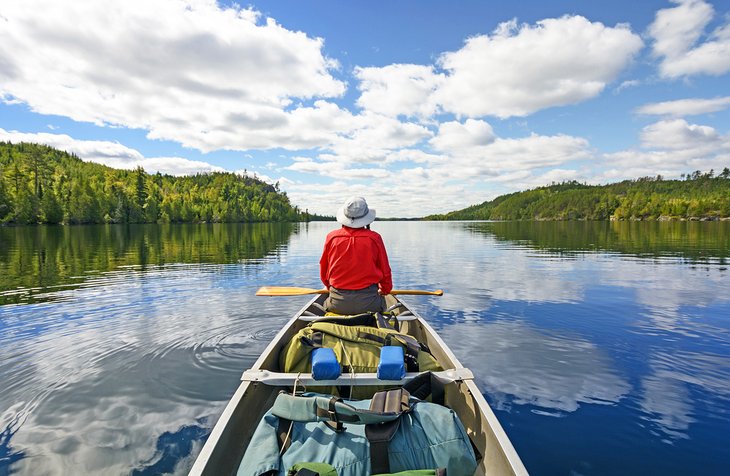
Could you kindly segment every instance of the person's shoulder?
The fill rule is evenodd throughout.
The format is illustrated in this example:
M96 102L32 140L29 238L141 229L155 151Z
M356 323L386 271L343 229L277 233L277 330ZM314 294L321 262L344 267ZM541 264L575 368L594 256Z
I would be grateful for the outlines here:
M326 239L329 240L335 237L346 235L347 233L344 227L340 227L329 232L327 235Z
M382 239L381 235L377 232L370 229L363 228L363 234L377 241L382 241Z

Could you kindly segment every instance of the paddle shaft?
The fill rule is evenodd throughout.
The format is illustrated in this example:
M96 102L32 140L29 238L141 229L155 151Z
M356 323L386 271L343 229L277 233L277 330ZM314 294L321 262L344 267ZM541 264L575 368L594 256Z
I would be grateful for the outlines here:
M305 288L297 287L266 286L260 288L256 293L257 296L288 296L312 294L326 294L330 291L326 289ZM440 296L444 294L442 290L431 291L417 290L393 290L389 293L395 295L435 295Z

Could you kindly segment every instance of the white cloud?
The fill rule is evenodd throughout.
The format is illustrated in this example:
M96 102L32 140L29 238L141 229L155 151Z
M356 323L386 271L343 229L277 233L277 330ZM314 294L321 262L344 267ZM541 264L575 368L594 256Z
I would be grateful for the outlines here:
M648 126L643 129L641 134L642 148L667 149L675 150L700 149L709 146L714 150L716 145L723 139L721 137L713 127L690 124L681 119L676 119L657 122Z
M219 7L214 0L169 1L157 0L117 0L106 2L58 2L50 0L6 1L3 8L3 27L0 31L0 96L6 102L24 102L35 112L68 116L74 120L147 129L152 139L170 139L201 150L282 147L297 148L323 144L329 137L307 124L305 116L328 116L339 111L322 105L303 111L286 109L296 99L341 96L346 85L332 75L338 64L322 54L323 40L288 30L269 18L264 21L254 11Z
M444 75L435 73L432 66L428 66L408 64L393 64L380 68L374 67L356 68L354 72L356 78L360 80L359 88L362 94L357 101L358 105L368 110L392 116L403 115L409 116L428 117L437 112L437 105L434 101L432 94L444 80Z
M672 78L697 74L721 75L730 71L730 23L727 22L706 37L704 42L698 43L714 15L713 7L702 0L672 0L678 6L657 11L654 21L648 29L649 36L653 38L653 54L661 58L660 71L661 76Z
M548 168L579 161L592 160L594 155L585 139L566 135L542 136L534 134L519 138L498 138L488 123L481 120L468 119L462 123L455 121L443 123L430 141L433 152L412 148L424 134L404 134L407 140L391 142L377 133L363 142L356 133L351 139L344 138L336 153L323 152L313 157L295 157L286 170L331 178L338 181L336 186L326 182L310 185L286 186L287 192L296 204L307 204L310 210L322 214L327 214L333 197L342 193L343 188L359 187L358 181L367 180L372 182L370 189L387 190L388 201L381 210L388 217L415 217L459 209L495 197L495 189L488 190L491 184L506 192L543 185L556 181L584 178L583 174L568 168L534 173L536 169ZM380 133L392 128L385 116L376 115L377 122L387 127L375 129ZM355 164L371 162L379 166L370 168L356 167Z
M448 79L435 95L445 110L470 116L492 115L497 117L524 116L544 108L577 103L596 96L625 68L642 46L640 38L623 25L611 28L578 16L538 21L535 26L525 25L517 27L516 23L502 24L494 34L470 38L461 50L443 55L439 63L448 73Z
M532 134L522 138L499 138L487 146L477 146L470 149L463 149L453 156L450 165L467 165L479 168L483 174L491 174L495 175L502 172L560 165L572 161L589 159L592 155L588 149L588 143L585 139L566 135L546 136ZM459 173L456 169L452 173Z
M511 187L516 190L524 190L544 186L553 183L558 183L572 180L585 181L585 174L579 170L571 169L566 169L556 168L540 174L534 174L528 171L522 172L526 175L523 179L518 175L514 177L510 177ZM500 180L504 177L500 175Z
M429 142L432 147L439 152L441 156L432 156L430 162L430 170L435 175L454 180L482 181L486 179L493 182L506 182L525 178L531 175L530 170L559 165L574 161L591 159L593 155L586 140L582 138L564 135L546 136L534 134L519 138L498 138L488 123L480 120L468 119L463 123L455 122L442 123L437 134Z
M349 196L356 195L365 197L370 207L376 209L378 217L397 216L390 214L392 209L391 195L384 195L376 190L372 185L360 183L351 183L337 179L326 183L300 183L287 187L287 193L294 204L307 204L299 207L308 209L312 213L334 216L337 209Z
M420 149L402 149L395 151L391 151L385 158L385 163L387 164L399 162L426 163L437 163L443 161L443 156L440 154L434 154L426 152Z
M653 115L659 115L680 116L704 114L721 111L730 106L730 96L708 99L703 99L697 98L669 101L647 104L638 108L636 112L640 114Z
M703 29L709 22L713 15L713 7L702 0L671 0L679 6L657 11L654 22L649 27L648 33L654 39L653 50L655 54L663 56L671 56L680 55L688 51L699 38Z
M437 63L444 73L436 73L432 66L397 64L379 68L362 68L357 71L362 94L357 103L362 107L393 116L400 114L422 116L442 110L464 116L476 117L490 115L499 117L524 116L545 108L577 103L596 96L625 69L644 44L626 25L608 27L580 16L566 16L561 18L540 20L536 25L518 25L514 20L500 25L493 34L470 37L459 51L443 53Z
M223 168L200 161L195 161L178 157L154 157L146 158L136 150L125 146L117 142L103 141L92 141L78 140L63 134L39 133L25 133L14 131L6 131L0 127L0 140L14 143L25 142L44 144L76 155L83 160L98 163L119 169L133 169L140 166L150 173L158 172L173 175L188 175L199 173L218 171L224 171Z
M631 88L636 87L642 84L642 81L634 79L635 80L627 80L622 82L614 91L615 94L617 94L623 91L623 90Z
M184 175L193 175L197 173L214 172L222 172L226 171L224 168L212 165L206 162L191 160L179 157L152 157L142 159L137 163L146 171L151 173L158 172L177 176ZM106 164L116 168L124 168L110 164Z
M401 149L390 154L384 164L400 162L407 168L354 168L344 161L332 160L330 156L311 158L299 157L286 169L331 178L338 182L322 182L315 184L299 184L285 189L295 204L305 204L311 211L323 214L331 214L332 203L337 201L344 190L351 191L344 196L360 193L370 196L374 190L386 191L387 199L378 211L385 217L416 217L459 209L495 197L495 189L488 190L491 183L504 191L515 191L557 181L582 178L582 174L566 168L534 174L533 169L558 165L581 160L590 160L593 156L585 139L567 136L544 136L533 135L518 139L495 139L487 145L479 145L479 141L474 141L472 147L463 147L458 150L435 154L426 154L419 150ZM466 130L455 123L446 128L458 135ZM475 121L470 127L483 128L486 123ZM366 186L356 181L368 178L372 183ZM428 168L419 165L407 166L411 164L426 163Z
M438 135L431 139L430 142L434 149L441 151L450 151L455 152L460 150L487 146L495 140L495 135L491 127L487 122L479 120L469 119L462 123L456 121L441 123L439 127Z
M730 162L730 134L723 135L710 126L691 124L681 118L656 122L647 126L641 132L640 148L630 149L604 155L604 162L607 169L593 178L602 181L612 181L660 174L666 177L678 177L682 174L696 170L707 171L711 169L720 170Z
M357 180L368 179L378 179L387 177L390 173L387 170L378 168L347 168L344 164L331 162L316 162L310 159L304 160L297 160L291 165L284 169L298 172L311 173L323 176L339 179Z
M369 112L360 115L351 117L352 129L348 134L341 134L334 138L328 148L329 152L319 155L322 160L351 164L356 163L383 163L391 152L399 149L413 146L432 135L431 131L425 127L417 124L401 122L393 118Z
M364 196L372 207L376 209L379 217L419 217L430 213L443 212L465 207L475 202L474 195L470 195L465 184L448 182L430 169L416 167L395 171L384 171L383 176L365 182L352 180L346 176L333 176L331 180L314 183L299 183L286 187L287 194L294 204L320 214L334 215L335 210L348 196L355 195Z

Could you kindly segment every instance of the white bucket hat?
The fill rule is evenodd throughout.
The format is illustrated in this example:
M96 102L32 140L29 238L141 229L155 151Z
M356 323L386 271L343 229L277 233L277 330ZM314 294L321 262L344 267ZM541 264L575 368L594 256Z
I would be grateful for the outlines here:
M376 215L376 211L368 207L366 200L362 197L353 196L349 198L344 202L343 206L339 208L336 214L337 221L343 225L353 228L361 228L373 222Z

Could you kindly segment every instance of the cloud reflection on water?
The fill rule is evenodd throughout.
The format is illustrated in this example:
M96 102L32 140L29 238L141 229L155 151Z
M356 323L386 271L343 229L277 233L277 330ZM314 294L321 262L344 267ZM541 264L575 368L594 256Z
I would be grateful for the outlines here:
M594 344L575 335L561 336L551 335L519 322L498 322L484 323L460 323L443 327L439 331L451 348L461 356L462 363L473 370L480 386L498 408L507 409L511 404L528 405L561 412L574 412L584 403L599 404L614 404L630 391L630 386L625 379L618 374L608 356Z
M177 454L177 460L165 459L165 451L156 447L164 434L171 438L187 427L185 434L205 435L239 382L240 371L255 360L286 317L270 313L273 302L258 302L257 310L273 316L264 320L252 305L254 284L248 271L239 266L214 266L190 265L161 270L136 271L132 269L102 274L86 287L65 292L70 296L47 303L13 308L15 339L3 338L1 373L6 378L1 401L15 403L0 416L0 429L15 421L18 430L7 444L15 454L22 455L12 468L24 474L50 475L63 474L129 474L131 462L137 462L138 467L157 468L164 458L166 467L178 465L181 474L199 449L191 450L192 457ZM231 281L239 284L231 292Z
M649 362L650 371L642 379L639 400L641 406L645 413L645 419L654 423L664 436L670 439L689 438L687 433L691 424L697 421L698 408L708 404L703 396L710 395L720 399L730 406L730 362L724 356L689 352L669 353L658 350L653 353ZM730 425L730 414L720 411L717 416ZM701 393L692 390L698 388L702 389Z
M601 235L590 227L592 236L576 243L576 248L557 249L557 232L575 226L576 238L583 224L544 224L553 249L538 246L541 235L510 235L510 240L496 234L503 224L438 223L428 230L434 243L449 243L435 252L425 252L413 243L402 244L396 236L394 254L405 262L418 264L418 271L408 278L415 282L437 282L447 276L449 287L443 297L429 302L433 316L450 319L434 323L464 364L473 369L483 390L498 407L507 410L515 405L532 405L555 412L575 412L584 403L618 404L641 408L641 419L651 423L654 433L667 441L686 438L704 397L729 401L730 365L725 357L730 332L721 317L714 318L710 309L727 309L730 297L726 286L730 275L725 264L704 260L700 265L677 255L676 246L691 257L700 252L681 240L681 234L672 234L665 244L656 243L651 256L640 256L641 246L630 240L642 238L653 239L655 235L638 233L634 224L617 226L620 233L606 241L606 247L628 251L614 254L605 250L591 250L591 243L600 241ZM637 382L628 379L639 369L627 367L627 357L648 363ZM696 235L692 237L705 247L707 239ZM685 348L693 345L701 347L692 353ZM628 355L624 345L636 346Z
M563 261L558 263L537 259L528 248L510 246L506 247L489 235L476 234L464 228L464 223L439 223L429 227L428 241L424 243L419 237L418 223L394 224L378 224L382 231L391 260L396 286L437 287L445 284L445 294L435 302L440 309L468 314L472 312L481 313L493 301L511 301L568 303L582 300L584 284L578 280L565 279L572 271L581 267L581 263L574 261Z
M460 359L474 371L479 386L510 425L517 421L527 428L511 427L510 436L531 438L532 428L548 428L544 415L561 416L561 428L578 427L580 432L600 430L589 425L597 415L622 422L606 429L626 436L626 442L611 442L620 450L657 441L674 445L706 435L708 426L727 424L730 387L729 331L723 312L730 310L726 267L712 262L699 265L676 256L643 257L610 249L591 250L583 237L578 252L541 247L518 233L505 237L473 230L473 224L376 222L372 227L383 234L390 255L396 288L445 289L443 298L409 296L406 300L434 325ZM41 295L36 305L0 306L0 319L5 327L0 348L0 373L6 385L0 389L0 428L17 428L6 443L11 455L23 456L11 469L30 474L88 473L127 474L134 468L150 473L164 467L182 474L198 450L194 445L190 455L165 453L165 441L208 430L238 383L241 371L252 363L282 324L306 301L306 297L267 299L252 296L257 287L264 284L319 286L317 264L325 234L338 225L331 223L300 224L289 242L266 258L228 264L184 264L137 267L89 273L80 287ZM560 443L577 445L582 436L567 429ZM600 461L601 453L581 455L587 460ZM634 249L630 243L608 243L616 248ZM557 450L547 441L539 443L549 452Z

